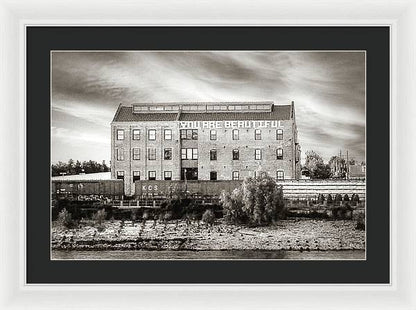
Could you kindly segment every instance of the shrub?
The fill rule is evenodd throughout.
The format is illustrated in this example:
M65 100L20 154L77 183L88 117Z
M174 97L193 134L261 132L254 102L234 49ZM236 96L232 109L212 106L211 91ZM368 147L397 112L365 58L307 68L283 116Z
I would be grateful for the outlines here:
M318 204L323 204L325 200L325 198L323 194L319 194L318 197L318 202L317 200Z
M328 194L327 201L328 204L331 204L333 201L331 194Z
M249 178L244 181L241 186L235 189L231 194L224 192L221 194L220 201L222 202L224 218L230 222L237 223L245 223L253 225L258 225L269 224L275 220L282 217L284 206L282 187L277 185L271 177L267 176L262 178Z
M348 194L345 194L343 198L344 201L347 202L350 200Z
M361 230L365 230L365 213L363 212L361 213L359 213L357 217L356 228L356 229Z
M359 203L360 202L359 195L357 194L353 194L352 198L350 199L354 202Z
M149 211L147 210L146 209L143 213L142 218L143 222L146 222L150 217Z
M58 215L58 223L62 225L67 228L69 228L73 227L74 223L74 222L72 219L72 215L64 207Z
M342 200L342 195L340 194L336 194L335 197L334 202L337 203L341 202Z
M133 224L137 219L138 217L137 210L134 209L131 211L130 218L132 221Z
M105 210L103 209L99 210L92 216L94 223L94 224L100 228L102 228L103 221L106 219L107 214Z
M215 220L215 216L213 211L209 209L208 209L203 213L202 217L202 221L212 226L214 224Z
M170 221L172 219L173 215L173 213L169 211L165 213L163 217L164 221Z

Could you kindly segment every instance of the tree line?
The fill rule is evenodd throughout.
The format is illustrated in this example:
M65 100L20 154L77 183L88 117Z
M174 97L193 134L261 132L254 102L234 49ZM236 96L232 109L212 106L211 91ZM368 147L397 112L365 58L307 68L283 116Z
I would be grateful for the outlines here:
M322 158L319 154L314 151L306 151L306 157L305 164L302 169L307 172L306 174L310 176L311 179L318 179L341 178L345 178L347 175L349 165L355 165L356 163L355 159L351 158L347 161L346 159L341 156L332 156L326 165ZM363 165L364 161L360 164Z
M82 173L89 174L87 173L109 172L110 169L104 162L101 164L95 161L90 160L81 162L78 160L75 162L74 160L70 159L67 163L59 161L59 162L51 165L52 172L52 176L58 176L63 174L68 175L76 175Z

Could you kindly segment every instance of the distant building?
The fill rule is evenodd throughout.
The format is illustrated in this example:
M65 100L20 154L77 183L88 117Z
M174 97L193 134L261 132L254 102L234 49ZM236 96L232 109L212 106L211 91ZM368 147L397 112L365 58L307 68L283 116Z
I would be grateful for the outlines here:
M276 105L272 102L197 103L171 103L119 105L111 125L111 178L124 179L126 195L134 195L134 182L140 180L241 180L247 177L253 177L260 173L265 173L277 179L300 179L300 146L298 142L294 103L286 105Z
M364 164L360 164L362 165L349 165L349 178L352 179L364 179L366 175L366 165Z

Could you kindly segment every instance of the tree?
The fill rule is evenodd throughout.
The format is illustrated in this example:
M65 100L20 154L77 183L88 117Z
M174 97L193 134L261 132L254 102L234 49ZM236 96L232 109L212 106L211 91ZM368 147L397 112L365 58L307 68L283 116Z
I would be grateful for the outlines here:
M75 163L73 159L70 159L67 164L60 161L56 164L53 164L51 168L53 176L58 176L62 174L74 175L83 172L87 173L108 172L109 170L108 166L105 163L101 164L91 160L82 162L82 164L78 159Z
M245 223L253 225L260 225L269 224L281 217L284 208L283 193L281 186L278 186L274 180L268 176L261 178L249 178L244 181L241 186L235 189L231 194L224 192L221 195L220 199L223 207L223 211L225 219L234 223Z
M310 172L312 174L318 164L324 164L322 157L314 151L312 150L306 152L306 158L304 167L308 169Z
M76 174L78 174L82 172L82 166L80 161L78 160L77 160L74 167L75 173Z
M328 164L330 168L333 173L333 176L341 178L345 178L347 169L345 159L339 156L332 156L329 161Z
M74 160L70 159L69 160L67 164L67 168L68 174L72 175L75 174L75 165Z
M311 178L314 179L327 179L331 177L331 175L332 175L330 166L326 164L326 165L322 163L318 163L315 168L312 172Z

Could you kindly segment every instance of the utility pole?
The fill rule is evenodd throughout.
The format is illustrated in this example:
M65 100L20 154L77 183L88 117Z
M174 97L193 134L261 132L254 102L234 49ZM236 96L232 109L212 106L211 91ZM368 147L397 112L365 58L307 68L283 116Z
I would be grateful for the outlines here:
M346 151L347 163L347 173L346 176L347 174L347 179L349 179L349 161L348 150Z
M185 197L187 197L187 170L185 167L184 172L185 187Z

